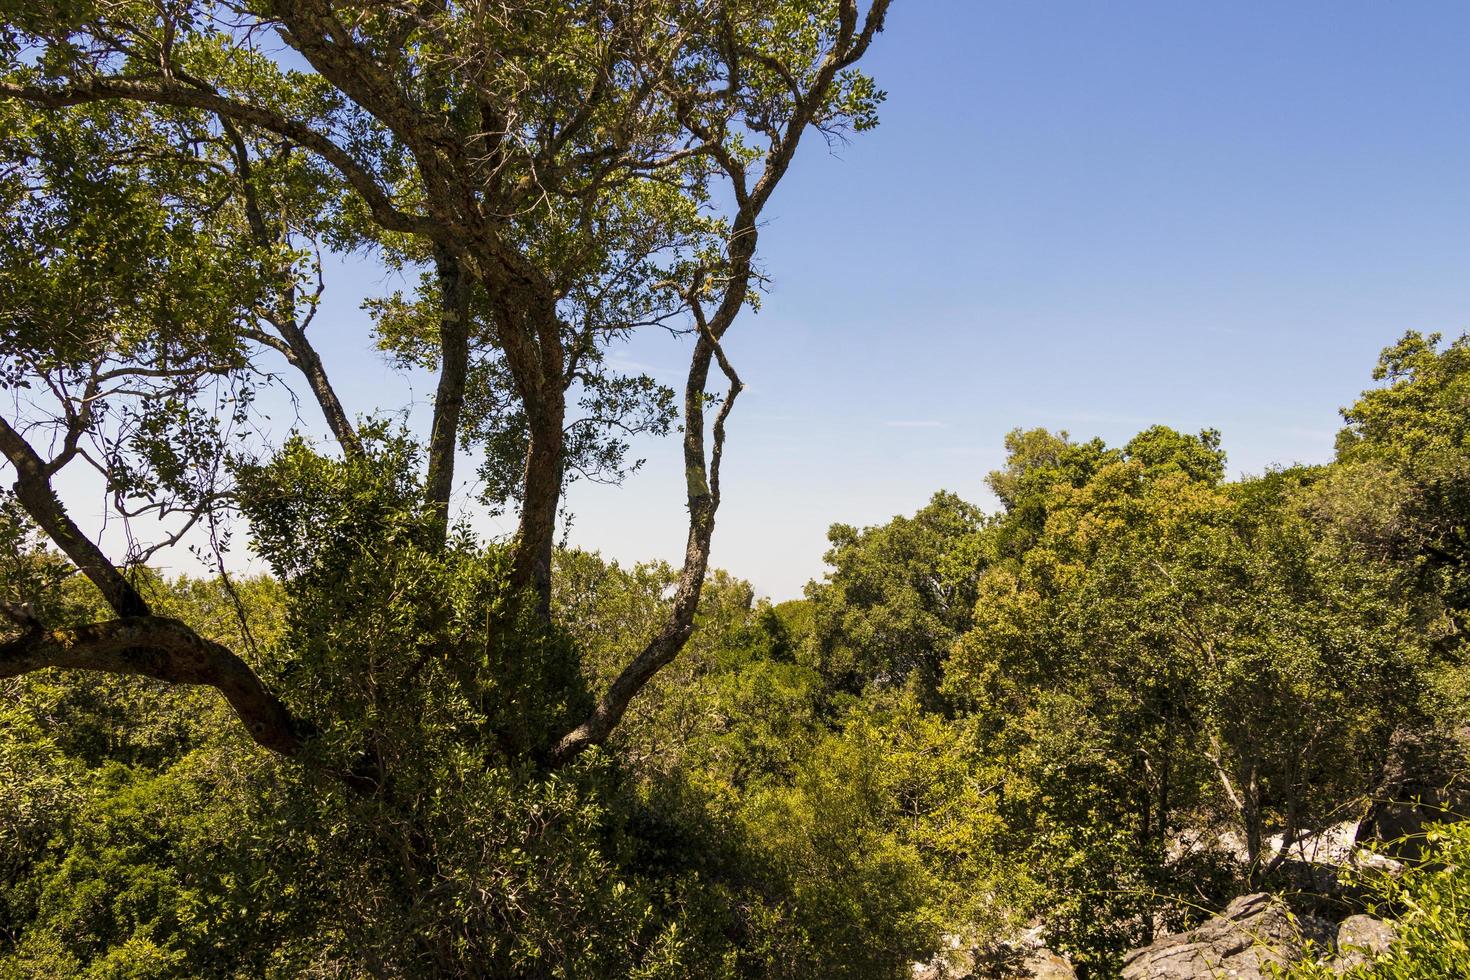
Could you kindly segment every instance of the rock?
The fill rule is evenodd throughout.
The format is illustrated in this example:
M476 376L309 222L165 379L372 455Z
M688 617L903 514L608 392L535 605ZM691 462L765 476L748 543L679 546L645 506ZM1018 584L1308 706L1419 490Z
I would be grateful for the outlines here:
M1077 980L1076 971L1065 957L1042 945L1040 937L1040 928L1035 928L1011 939L980 948L968 947L956 936L946 935L943 947L930 961L913 964L913 980Z
M1458 821L1470 816L1470 731L1464 729L1452 733L1412 731L1397 732L1391 741L1384 775L1374 795L1375 801L1359 827L1356 837L1358 842L1378 845L1391 857L1403 860L1416 860L1422 855L1422 830L1431 822Z
M1356 850L1356 842L1359 820L1343 821L1301 838L1287 847L1288 860L1297 860L1317 865L1340 866L1349 864ZM1285 846L1280 834L1272 837L1272 852L1279 851Z
M1372 871L1395 876L1401 874L1404 869L1404 864L1383 854L1367 850L1354 851L1350 865L1354 869L1360 871Z
M1339 926L1336 939L1338 955L1334 965L1343 970L1368 963L1371 958L1388 950L1397 937L1397 928L1392 924L1368 915L1358 914L1347 917Z
M948 934L942 937L942 948L928 961L913 964L912 969L914 980L961 980L972 975L975 967L976 955L974 950L966 947L958 935Z
M1202 980L1223 977L1235 980L1265 980L1273 975L1271 965L1282 966L1301 958L1308 941L1329 948L1332 941L1332 925L1309 916L1294 917L1282 902L1265 892L1236 898L1221 914L1193 930L1161 939L1150 946L1132 951L1126 956L1122 975L1127 980Z
M1019 969L1014 975L1018 978L1032 978L1032 980L1077 980L1077 975L1069 960L1049 949L1041 948L1031 953L1021 964Z

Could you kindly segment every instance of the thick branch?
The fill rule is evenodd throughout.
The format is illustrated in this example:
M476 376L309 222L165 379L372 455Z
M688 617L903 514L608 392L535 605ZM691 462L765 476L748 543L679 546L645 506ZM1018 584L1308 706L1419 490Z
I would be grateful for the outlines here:
M201 637L180 621L150 615L148 603L70 518L48 480L45 465L27 441L5 420L0 418L0 448L18 472L14 490L20 502L56 546L92 581L121 619L65 630L46 630L26 611L7 610L4 615L22 628L22 636L0 645L0 679L50 667L97 670L145 676L169 682L213 686L225 696L258 744L287 756L295 753L303 742L297 723L244 662L227 648Z
M18 500L49 538L98 589L104 598L119 616L141 616L150 613L148 605L135 588L71 519L50 483L47 466L27 441L4 419L0 417L0 448L17 472L14 490Z
M358 43L344 23L338 19L331 3L320 0L298 0L273 5L273 14L280 18L283 39L300 53L318 73L391 130L413 154L421 176L435 190L458 188L467 174L462 141L436 114L409 99L391 70L384 65L381 58Z
M495 325L500 345L526 413L529 440L522 480L522 504L508 584L514 592L533 591L538 615L545 621L550 620L551 565L559 503L565 472L566 356L554 300L534 292L501 290L495 293Z
M91 670L143 676L173 683L206 685L217 689L227 699L257 744L287 757L298 753L304 741L299 726L284 705L269 692L247 664L224 646L201 637L180 621L144 614L67 629L40 629L33 624L19 637L0 645L0 678L13 677L48 667Z

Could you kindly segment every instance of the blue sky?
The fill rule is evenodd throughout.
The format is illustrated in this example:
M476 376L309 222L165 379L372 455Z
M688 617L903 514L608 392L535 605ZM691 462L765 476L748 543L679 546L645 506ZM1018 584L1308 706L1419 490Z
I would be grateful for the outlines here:
M879 130L830 149L810 136L768 213L760 247L772 284L762 310L738 323L727 345L750 388L733 413L714 561L782 600L821 572L828 524L871 524L917 508L939 487L990 504L982 478L1003 459L1002 440L1009 428L1043 426L1118 443L1149 424L1221 429L1233 474L1330 458L1338 410L1367 385L1377 351L1409 328L1458 335L1470 318L1470 3L1240 3L899 0L866 65L889 95ZM574 487L572 542L624 561L681 556L685 519L676 443L647 445L648 467L622 488ZM317 339L352 411L427 402L433 391L384 367L368 349L357 298L382 287L381 272L362 266L341 269ZM677 384L686 351L675 341L651 336L617 355Z

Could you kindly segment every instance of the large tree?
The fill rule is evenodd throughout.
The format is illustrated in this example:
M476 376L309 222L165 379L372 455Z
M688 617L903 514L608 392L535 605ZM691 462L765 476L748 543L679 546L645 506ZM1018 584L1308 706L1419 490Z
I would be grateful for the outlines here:
M883 24L888 0L838 0L581 0L452 4L299 2L20 4L0 33L5 217L0 329L13 404L0 419L0 447L16 473L15 496L51 541L99 590L116 618L63 629L12 603L16 635L0 649L0 677L51 667L112 671L219 688L261 746L296 756L315 731L240 655L153 611L131 571L157 547L202 522L218 535L237 499L227 449L251 423L251 393L277 352L305 383L342 450L346 474L383 467L341 399L307 333L322 296L322 249L359 250L423 275L420 291L374 302L379 343L437 374L422 474L407 491L425 517L412 538L429 555L448 548L456 450L479 449L491 504L518 504L520 517L504 574L514 602L497 604L498 631L548 618L558 508L571 475L613 478L626 471L626 434L670 428L674 396L647 378L619 375L603 362L607 345L637 329L660 325L692 337L680 414L690 524L685 558L668 618L575 724L538 741L555 764L606 738L638 691L679 652L691 630L714 530L726 419L742 384L721 343L761 282L755 263L760 218L808 129L830 136L872 125L881 93L854 68ZM66 467L98 470L115 513L159 517L173 530L116 561L75 520L53 485ZM448 612L429 615L423 657L446 657ZM455 663L460 685L486 698L475 664ZM707 393L716 366L729 386L719 399ZM381 785L347 774L360 789Z

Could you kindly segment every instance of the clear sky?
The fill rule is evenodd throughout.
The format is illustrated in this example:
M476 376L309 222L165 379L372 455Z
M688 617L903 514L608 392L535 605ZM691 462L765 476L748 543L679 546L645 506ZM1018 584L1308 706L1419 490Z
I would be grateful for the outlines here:
M1338 410L1367 385L1377 351L1409 328L1457 335L1470 321L1470 5L1463 2L1097 2L1093 0L898 0L866 66L889 94L879 129L830 150L810 136L768 213L760 247L773 284L761 311L738 322L727 345L749 387L732 416L714 561L782 600L820 573L829 523L872 524L915 509L940 487L989 505L983 475L1002 461L1005 432L1040 425L1119 443L1149 424L1221 429L1233 473L1330 458ZM624 561L683 555L684 513L676 442L648 445L649 465L623 488L574 487L572 542ZM384 367L367 348L358 297L382 288L381 271L341 268L317 338L351 411L427 402L433 391ZM662 336L618 354L678 386L686 350Z

